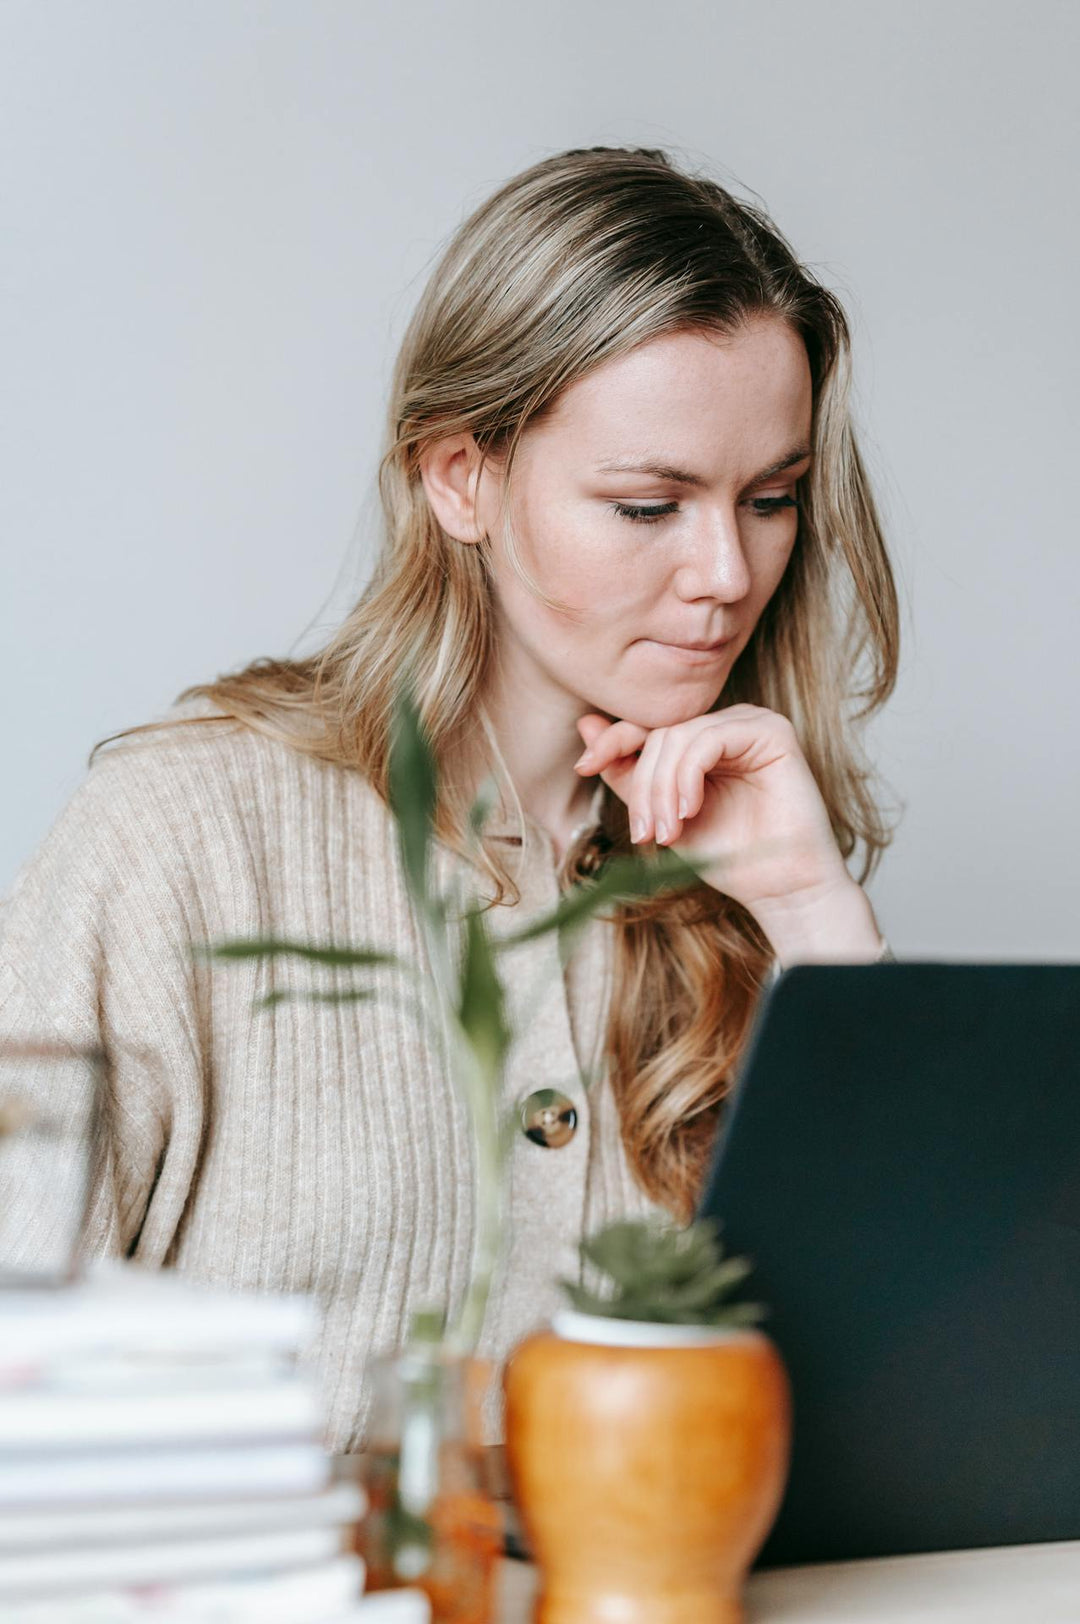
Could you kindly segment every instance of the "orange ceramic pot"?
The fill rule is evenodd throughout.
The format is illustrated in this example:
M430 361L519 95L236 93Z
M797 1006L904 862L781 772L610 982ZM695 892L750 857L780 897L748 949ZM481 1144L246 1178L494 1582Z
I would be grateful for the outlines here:
M734 1624L743 1617L740 1595L745 1575L775 1518L785 1485L790 1447L790 1388L775 1345L760 1331L663 1326L568 1313L556 1316L553 1329L531 1336L516 1348L504 1371L508 1463L520 1517L540 1572L535 1624Z

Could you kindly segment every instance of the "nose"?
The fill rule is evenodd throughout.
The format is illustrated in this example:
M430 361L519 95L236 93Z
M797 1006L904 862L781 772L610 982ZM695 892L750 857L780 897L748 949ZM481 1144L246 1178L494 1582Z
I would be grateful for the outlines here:
M725 602L738 602L750 592L751 576L734 511L717 514L703 520L688 540L688 552L681 562L675 578L676 591L687 600L709 595Z

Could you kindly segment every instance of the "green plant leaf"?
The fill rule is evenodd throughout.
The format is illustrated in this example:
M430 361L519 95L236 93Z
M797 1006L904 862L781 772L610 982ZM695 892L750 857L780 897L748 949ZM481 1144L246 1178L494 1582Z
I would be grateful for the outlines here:
M767 1315L761 1304L747 1302L720 1304L705 1310L686 1310L670 1305L656 1305L646 1297L622 1296L613 1300L567 1279L561 1279L557 1282L577 1311L602 1317L650 1323L726 1328L750 1327L760 1323Z
M471 907L465 915L465 949L461 981L461 1000L457 1016L473 1051L480 1061L487 1075L495 1077L499 1073L511 1041L511 1034L506 1018L503 990L496 971L492 946L481 911Z
M756 1324L766 1313L761 1305L728 1300L730 1294L749 1276L753 1267L749 1258L724 1258L717 1223L703 1218L681 1228L669 1220L652 1217L645 1219L618 1220L580 1241L579 1250L583 1263L608 1276L614 1288L580 1286L572 1282L560 1282L573 1304L584 1311L619 1318L670 1324L730 1326Z
M433 753L410 687L403 684L398 693L392 722L388 770L388 798L397 826L399 847L408 887L415 903L426 912L432 912L428 881L429 851L437 798L437 769Z
M656 860L622 856L608 860L596 880L577 883L566 891L555 908L520 930L502 937L497 944L499 949L527 942L556 929L565 941L603 906L616 902L648 897L668 888L678 891L697 883L700 878L698 870L675 852L665 849Z
M482 783L469 812L469 826L474 836L479 836L486 820L498 799L498 789L494 775L488 775Z
M753 1264L745 1257L727 1259L697 1277L681 1283L675 1294L678 1301L688 1309L703 1308L718 1300L743 1282L753 1271Z
M734 1326L754 1326L768 1318L768 1309L762 1304L748 1301L729 1304L724 1311L724 1322Z
M566 1294L574 1308L583 1313L609 1315L610 1303L577 1283L561 1277L557 1283Z
M337 991L302 989L284 989L272 991L256 1000L254 1006L258 1009L267 1009L286 1002L306 1002L332 1004L339 1003L356 1003L371 1000L376 996L374 989L363 988Z
M614 1222L581 1242L580 1249L582 1256L597 1268L617 1281L632 1278L637 1268L641 1252L640 1241L642 1237L633 1221Z
M192 952L199 956L223 960L237 960L293 956L317 963L336 967L357 968L391 965L412 968L396 954L374 949L344 947L333 945L320 946L314 944L279 938L233 938L214 943L192 944Z

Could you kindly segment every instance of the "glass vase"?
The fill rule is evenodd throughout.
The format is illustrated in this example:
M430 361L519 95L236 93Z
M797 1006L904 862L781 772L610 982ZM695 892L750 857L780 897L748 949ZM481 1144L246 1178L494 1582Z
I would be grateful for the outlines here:
M494 1624L497 1564L503 1549L503 1519L488 1489L488 1471L478 1423L478 1368L474 1362L441 1350L434 1326L418 1314L409 1346L400 1354L374 1357L367 1363L372 1404L365 1448L356 1461L356 1473L366 1488L370 1507L357 1532L357 1549L367 1565L367 1591L412 1587L424 1590L431 1603L433 1624Z

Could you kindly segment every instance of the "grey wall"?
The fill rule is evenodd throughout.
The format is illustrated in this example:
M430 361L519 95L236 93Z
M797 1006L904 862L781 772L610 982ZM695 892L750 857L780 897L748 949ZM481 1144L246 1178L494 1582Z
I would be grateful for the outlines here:
M310 646L361 586L369 568L375 458L384 387L396 342L435 252L466 211L513 171L564 146L619 142L666 146L760 196L799 250L843 297L855 326L859 421L902 579L906 620L902 680L872 747L907 811L871 895L899 954L1080 958L1080 789L1075 732L1080 561L1075 490L1077 69L1080 11L1076 4L755 0L753 4L468 0L406 7L335 0L4 0L0 5L0 180L3 220L0 321L3 730L0 892L81 778L87 748L106 732L159 713L181 687L259 654Z

